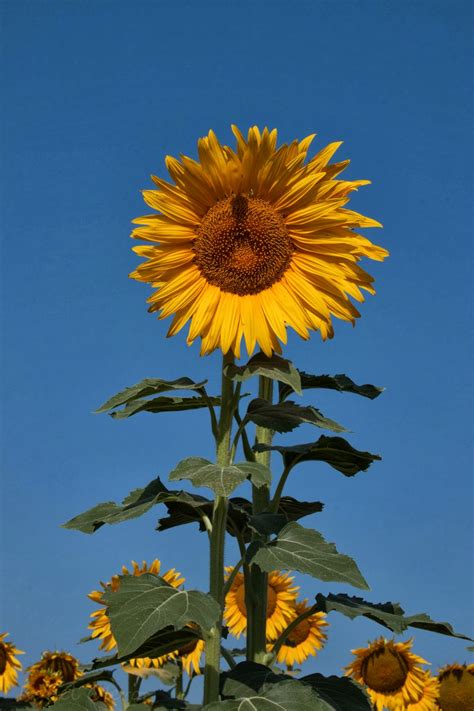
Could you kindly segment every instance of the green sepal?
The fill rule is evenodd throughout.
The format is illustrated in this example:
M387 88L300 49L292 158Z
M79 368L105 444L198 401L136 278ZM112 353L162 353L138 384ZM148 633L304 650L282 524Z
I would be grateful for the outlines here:
M316 375L308 374L303 371L299 371L301 386L303 390L315 388L329 389L341 392L347 392L355 394L371 399L377 398L385 389L368 384L358 385L347 376L343 374L338 374L333 376L327 375ZM280 401L285 400L292 391L285 382L279 385L279 395Z
M268 543L262 544L252 557L250 562L259 566L263 571L270 572L276 569L285 569L308 574L315 578L326 582L335 581L342 582L363 589L370 589L359 570L354 560L348 556L339 553L333 543L327 543L321 533L311 529L307 529L295 522L290 522L282 529L274 540Z
M277 451L283 456L284 467L292 467L301 462L310 461L321 461L325 462L338 471L348 477L352 476L361 471L366 471L373 462L382 460L380 456L366 451L361 451L356 449L342 437L330 437L322 435L317 441L298 445L274 445L256 444L253 449L257 452L268 451Z
M239 382L243 382L254 376L263 376L278 381L291 392L302 394L301 380L299 372L291 362L275 354L269 357L260 351L250 359L247 364L240 366L233 364L227 365L225 371L225 375L231 379Z
M158 503L163 496L170 493L159 477L157 477L144 487L135 489L126 496L121 505L111 502L100 503L62 525L63 528L77 530L89 534L93 533L104 524L115 524L141 516Z
M166 380L155 378L146 378L134 385L126 388L110 398L96 410L96 414L103 413L109 411L126 404L151 395L156 395L165 392L176 390L202 390L208 381L206 380L197 383L185 376L174 380Z
M273 404L262 398L256 398L250 402L245 417L256 425L282 433L291 431L300 425L305 423L314 425L321 428L337 432L348 432L346 428L331 419L324 417L319 410L311 406L305 406L299 405L291 401Z
M450 624L445 622L434 622L425 612L406 617L402 608L398 603L371 603L355 596L349 596L343 593L337 594L330 593L326 595L318 594L316 600L318 610L327 613L335 611L353 619L359 616L363 616L376 622L389 629L396 634L402 634L409 626L471 641L471 638L455 632Z
M119 576L120 585L118 591L106 590L103 595L111 625L112 632L117 643L118 655L124 655L134 652L154 634L169 626L179 629L190 623L196 624L203 630L209 630L219 618L220 611L217 603L210 595L197 591L180 590L168 585L162 578L149 573L138 576Z
M198 457L191 457L181 461L169 475L169 479L173 481L186 479L191 481L196 487L204 487L212 489L217 496L227 497L244 481L249 477L256 486L271 485L271 471L262 464L245 462L222 467L206 459Z
M318 673L305 676L299 679L300 682L308 684L316 691L319 697L327 702L330 708L336 711L372 711L373 707L369 697L365 689L352 679L348 677L342 677L332 676L326 677Z

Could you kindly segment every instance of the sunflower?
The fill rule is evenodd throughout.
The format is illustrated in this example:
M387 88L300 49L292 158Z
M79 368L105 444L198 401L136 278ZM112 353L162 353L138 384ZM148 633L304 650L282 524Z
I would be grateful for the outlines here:
M296 616L295 608L296 598L299 587L292 585L293 578L279 571L272 571L268 576L268 592L266 633L268 640L275 640L286 627L289 621ZM241 634L245 632L247 625L247 613L245 601L245 590L244 577L242 573L237 573L226 596L224 614L224 620L230 631L235 637L239 638ZM232 571L232 567L227 567L226 571L228 576Z
M302 664L310 655L316 656L318 650L322 648L327 638L323 630L328 624L325 619L326 615L321 612L317 612L300 622L292 631L280 649L277 656L277 662L291 667L297 664ZM307 600L299 601L295 606L295 616L299 616L308 610ZM273 648L270 644L269 651Z
M439 700L438 702L439 706L442 711L472 711L474 708L474 664L467 665L453 664L445 666L438 671L438 680L440 684Z
M33 702L37 706L41 708L45 706L51 701L56 701L58 698L58 689L63 685L64 681L60 673L51 670L35 668L30 670L24 685L24 692L20 698L21 701Z
M89 684L85 687L92 690L90 697L93 702L99 702L105 705L109 711L114 711L115 707L115 703L112 695L108 692L101 686L97 684Z
M197 675L201 673L200 665L201 657L205 648L205 644L202 639L198 639L189 643L175 652L176 657L180 659L184 670L185 670L190 677L193 673ZM193 627L196 625L188 625Z
M439 691L439 683L437 678L432 676L429 671L424 671L424 685L422 697L419 701L412 704L404 705L398 707L399 711L439 711L438 701Z
M72 682L84 674L79 669L79 661L72 655L66 652L53 651L55 652L44 651L40 660L29 667L28 670L30 674L39 671L46 671L55 673L59 675L63 682Z
M373 642L366 648L360 648L351 651L357 657L351 664L346 667L346 673L354 678L358 682L366 686L370 697L377 711L382 711L385 707L391 711L396 711L417 703L422 699L426 683L425 671L420 665L429 664L425 660L411 652L412 640L401 643L381 638Z
M357 264L364 256L381 262L389 253L356 232L355 228L380 227L380 223L346 208L350 193L371 181L336 179L350 161L328 164L341 142L330 143L305 164L307 153L314 136L277 147L277 131L251 127L246 140L236 125L231 127L237 142L236 150L220 143L213 131L198 141L199 162L182 155L180 161L167 155L166 165L174 184L152 176L157 189L143 191L145 203L160 214L147 215L133 220L141 226L132 231L132 237L152 244L135 247L134 251L146 260L129 276L151 284L155 291L148 300L150 312L161 311L160 318L174 316L167 335L174 335L189 321L188 345L201 336L203 356L219 347L225 354L230 350L239 358L242 335L250 356L257 343L268 356L282 350L278 340L287 343L286 326L290 326L304 339L309 338L309 329L319 330L323 339L333 337L332 316L354 323L359 313L348 297L364 301L361 289L374 294L373 278Z
M22 654L25 652L17 648L11 643L3 641L10 634L6 633L2 633L0 636L0 692L6 694L13 687L18 685L17 678L17 672L22 669L22 665L18 660L15 655Z

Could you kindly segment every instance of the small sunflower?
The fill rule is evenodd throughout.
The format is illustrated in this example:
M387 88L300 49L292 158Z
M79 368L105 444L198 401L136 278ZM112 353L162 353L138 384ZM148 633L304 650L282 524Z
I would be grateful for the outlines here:
M109 711L114 711L115 707L115 702L112 695L101 686L97 684L89 684L85 686L92 690L90 697L93 702L99 702L105 705Z
M277 662L291 667L297 664L302 664L310 655L315 656L325 643L327 636L322 629L328 625L325 614L321 612L317 612L300 622L287 638L285 642L280 649L277 656ZM306 599L295 604L295 616L298 616L306 612L309 608ZM270 644L269 650L270 652L272 647Z
M58 699L57 693L64 681L59 673L50 670L37 668L30 671L24 685L24 692L20 698L23 701L33 702L37 707L41 708L45 706L50 702Z
M441 711L472 711L474 708L474 664L467 665L453 664L445 666L438 671L438 680L440 685L439 698L438 703Z
M71 682L83 675L79 668L79 661L72 655L66 652L52 651L44 651L40 660L29 667L28 670L30 673L38 671L45 671L57 673L64 682Z
M92 631L92 638L97 638L101 640L99 648L109 651L116 647L116 642L112 632L106 608L102 608L90 614L93 619L89 626ZM148 658L132 659L127 662L127 671L141 676L143 668L158 668L169 659L170 655L166 655L155 659ZM144 560L141 566L132 560L133 569L131 573L126 566L122 566L122 575L128 575L139 576L146 573L160 575L161 562L156 558L149 567ZM109 590L116 592L120 586L120 579L118 575L113 575L110 581L106 583L101 582L102 591L93 591L87 596L92 600L100 605L104 606L103 597L104 591ZM184 581L184 577L173 568L161 575L166 582L177 589Z
M198 141L199 162L183 155L180 160L167 156L166 165L174 184L152 176L157 189L143 191L144 202L159 213L137 218L132 236L149 244L133 248L145 260L130 276L139 281L150 283L155 291L148 300L150 312L161 311L160 318L174 316L167 335L174 335L189 321L188 345L201 336L201 355L207 354L218 348L239 357L242 336L250 356L258 343L263 353L281 352L279 341L287 343L286 327L290 326L304 339L309 338L309 329L319 330L323 339L333 337L332 316L354 323L359 313L350 300L364 301L362 290L374 294L373 278L357 264L363 256L381 262L389 253L355 231L359 228L380 227L380 223L346 208L350 193L371 181L336 179L350 161L328 164L341 142L330 143L305 164L307 153L314 136L277 147L277 131L251 127L246 140L236 125L231 127L237 142L236 150L220 143L213 131Z
M201 658L205 648L205 644L202 638L189 643L175 652L175 656L181 661L183 668L190 677L193 673L199 675L201 672L200 666Z
M13 687L18 685L17 679L18 671L22 669L22 665L15 656L24 653L23 651L15 647L12 643L4 641L9 634L3 632L0 636L0 692L6 694Z
M279 571L272 571L268 576L268 592L266 633L268 640L275 640L286 627L289 621L295 617L295 610L296 598L299 587L292 584L294 579L286 574ZM224 614L224 620L230 631L237 638L246 631L247 623L247 613L245 601L245 590L244 577L242 573L237 573L226 596ZM232 571L232 567L227 567L226 571L229 576Z
M424 671L424 681L423 694L420 700L412 704L397 707L399 711L439 711L438 701L439 691L439 686L438 679L432 676L429 671Z
M425 686L425 671L420 665L429 664L425 660L411 652L412 640L400 643L385 639L381 638L369 644L368 648L360 648L351 651L357 657L351 664L346 667L346 673L351 676L358 682L366 686L370 697L377 711L383 711L384 707L392 711L417 703L422 699Z

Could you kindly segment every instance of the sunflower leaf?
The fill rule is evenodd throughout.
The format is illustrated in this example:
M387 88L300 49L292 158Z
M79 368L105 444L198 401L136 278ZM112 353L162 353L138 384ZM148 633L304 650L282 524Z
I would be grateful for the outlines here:
M245 462L223 467L206 459L198 457L191 457L181 461L169 475L171 481L186 479L191 481L197 487L204 487L212 489L216 495L228 497L249 476L257 487L271 482L271 474L269 469L262 464Z
M342 677L332 676L326 677L318 673L305 676L299 679L300 682L308 684L315 690L320 697L326 701L334 711L372 711L373 707L369 697L364 689L352 679L348 677Z
M60 711L98 711L99 708L103 708L103 704L95 704L90 697L92 690L80 688L81 689L74 689L60 697L60 699L48 708Z
M336 422L323 416L319 410L311 406L305 406L299 405L291 401L287 401L273 404L261 398L256 398L249 403L248 409L246 415L246 419L251 421L255 424L279 432L288 432L293 430L300 425L304 423L312 424L318 427L331 430L337 432L347 432L348 430Z
M113 524L139 517L165 497L172 494L161 481L159 476L144 487L136 489L128 494L121 505L111 502L100 503L83 513L62 524L62 528L77 530L89 534L93 533L104 524Z
M301 386L303 390L314 388L321 388L335 390L341 392L347 392L355 394L371 399L377 398L384 390L384 388L377 387L370 384L358 385L347 376L343 374L337 374L333 376L327 375L316 375L308 374L303 371L298 371L300 376ZM280 401L285 400L292 391L285 382L279 385L279 395Z
M211 596L201 592L180 590L166 584L160 577L147 573L140 576L119 576L120 586L116 592L109 590L104 593L104 601L107 606L113 635L117 642L118 654L122 656L135 651L156 633L170 626L179 629L190 623L194 623L204 630L210 629L219 617L219 606Z
M209 397L207 401L203 396L187 397L166 397L165 396L146 400L142 400L138 399L126 404L122 410L116 410L109 413L112 418L117 419L123 419L132 416L141 412L149 412L153 413L166 412L171 412L196 409L208 407L210 401L215 406L220 405L220 399L217 397Z
M358 588L370 589L352 558L338 552L334 544L326 542L322 535L317 531L305 528L294 522L290 522L281 530L276 538L269 543L261 544L251 559L251 563L258 565L264 571L269 572L276 569L285 569L305 573L325 582L334 581L344 582Z
M261 664L250 661L243 661L238 664L232 669L222 674L222 696L237 698L257 692L266 684L279 682L293 678L283 673L276 673L266 666Z
M301 462L310 461L321 461L325 462L346 476L350 477L361 471L366 471L373 462L382 460L380 456L372 453L355 449L342 437L330 437L322 435L317 441L300 445L282 446L258 444L253 447L256 452L269 451L277 451L282 455L285 467L292 467Z
M254 376L261 375L278 381L283 384L290 392L302 393L301 381L299 372L291 362L275 354L269 357L260 351L250 359L247 364L240 366L234 364L230 364L226 366L225 374L232 380L243 382Z
M398 634L403 633L409 626L450 636L470 640L471 638L461 634L455 633L451 625L445 622L434 622L426 613L421 613L410 616L405 616L404 611L398 603L371 603L355 596L349 596L343 593L337 594L330 593L326 595L318 594L315 599L319 611L327 612L336 611L352 619L362 615L376 622Z
M315 711L332 711L331 707L313 691L309 685L302 684L297 680L286 679L282 682L266 684L257 692L250 692L244 696L234 699L214 702L203 707L203 711L278 711Z
M103 413L141 398L173 390L202 390L208 381L206 380L197 383L187 377L182 377L175 380L170 381L154 378L146 378L138 383L121 391L109 399L95 411L96 414Z

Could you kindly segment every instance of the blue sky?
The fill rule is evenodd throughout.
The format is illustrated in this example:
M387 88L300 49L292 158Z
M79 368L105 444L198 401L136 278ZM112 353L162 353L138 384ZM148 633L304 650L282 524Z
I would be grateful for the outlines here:
M212 127L221 139L231 143L230 124L278 127L281 142L317 132L316 150L334 140L344 140L337 159L351 158L350 178L370 178L374 184L357 193L350 206L383 221L384 232L368 234L392 252L387 263L366 265L376 278L377 296L368 298L355 329L336 321L334 341L324 344L316 333L308 343L292 334L284 354L302 369L316 373L346 373L355 380L387 387L378 401L326 392L310 394L305 399L353 430L352 444L381 454L384 460L350 481L324 465L304 465L292 475L287 493L326 502L325 512L305 521L355 558L371 586L370 601L400 601L409 614L423 611L472 635L471 350L470 194L471 164L466 150L470 126L469 2L167 2L5 1L1 4L4 59L9 65L1 80L5 111L2 118L3 334L3 432L0 631L8 630L29 665L47 648L67 649L86 661L98 652L95 644L77 646L94 606L85 595L131 560L160 558L165 567L178 567L191 586L206 589L206 539L189 526L159 535L153 530L162 511L155 509L140 520L102 529L91 537L58 528L60 523L100 501L118 499L160 474L164 479L182 456L212 456L205 414L141 415L124 422L91 414L109 395L145 377L207 377L215 386L219 355L200 358L198 344L188 349L183 335L165 340L167 324L146 313L147 287L126 278L138 261L130 250L130 219L146 212L139 190L149 187L151 172L166 178L164 155L196 154L196 140ZM332 614L327 648L304 669L337 674L350 660L350 651L382 633L383 629L365 620L350 621ZM437 666L469 657L464 641L418 631L414 650ZM299 576L303 593L310 598L318 591L357 591ZM288 440L301 443L316 436L309 426L295 431Z

